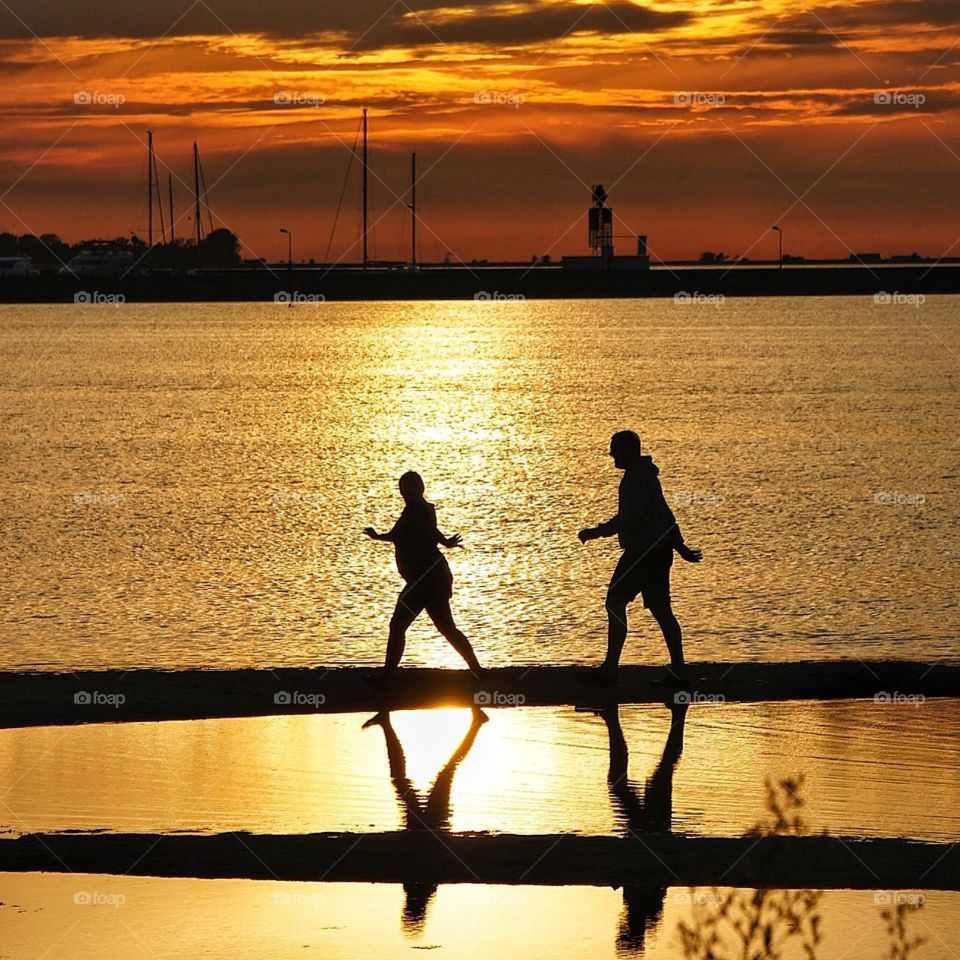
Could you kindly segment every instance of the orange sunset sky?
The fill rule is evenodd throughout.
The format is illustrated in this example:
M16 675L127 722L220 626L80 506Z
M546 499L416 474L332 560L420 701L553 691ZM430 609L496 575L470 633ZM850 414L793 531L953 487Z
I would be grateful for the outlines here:
M293 231L295 259L325 258L362 106L370 108L372 256L406 258L410 244L406 204L410 150L418 153L421 258L517 258L586 252L585 214L593 182L606 184L620 234L648 233L652 254L662 258L696 257L706 249L761 258L777 255L771 224L782 223L786 253L844 257L851 251L960 255L960 29L958 0L893 0L803 4L746 0L579 3L422 0L229 0L0 0L3 135L0 139L0 231L60 234L67 240L146 233L145 130L154 130L162 178L174 173L179 235L190 235L191 143L198 139L216 222L238 233L247 256L286 257L282 225ZM358 258L360 180L355 163L330 257Z

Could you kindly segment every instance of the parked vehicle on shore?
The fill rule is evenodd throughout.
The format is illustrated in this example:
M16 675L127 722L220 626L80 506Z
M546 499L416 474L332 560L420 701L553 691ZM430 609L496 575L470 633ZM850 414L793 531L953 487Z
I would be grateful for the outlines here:
M59 271L60 275L79 277L121 277L130 271L134 264L134 258L132 253L128 251L95 251L84 252L72 258L67 265Z
M33 267L32 263L28 257L0 257L0 277L39 277L39 271Z

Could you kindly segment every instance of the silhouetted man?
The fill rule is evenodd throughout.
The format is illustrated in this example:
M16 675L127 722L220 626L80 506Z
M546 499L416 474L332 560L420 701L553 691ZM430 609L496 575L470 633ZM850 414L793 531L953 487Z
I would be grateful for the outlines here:
M481 727L489 719L483 711L474 705L469 729L461 742L437 776L426 798L420 796L407 776L405 752L391 722L389 711L378 713L364 724L364 729L379 725L384 733L391 779L403 819L403 829L407 831L428 830L443 832L449 829L451 813L451 795L453 778L458 766L470 751ZM403 930L411 935L421 933L429 905L439 886L426 880L404 883L405 902L402 915Z
M632 431L620 431L611 438L610 453L616 467L625 472L620 482L618 514L610 520L595 527L581 530L578 535L582 543L616 534L623 552L611 579L606 598L608 621L608 644L606 658L600 667L577 675L584 682L603 685L615 685L621 655L627 634L627 606L639 595L661 628L671 659L671 665L664 677L655 682L661 685L682 686L689 681L684 659L681 628L671 608L670 573L674 548L685 560L696 563L702 559L702 552L686 546L675 518L664 497L658 476L659 472L651 457L642 455L640 437Z
M394 543L397 567L406 584L400 594L390 623L388 643L382 683L388 689L404 652L406 631L424 608L439 631L462 657L476 676L483 671L467 638L456 626L450 607L453 579L448 563L438 548L438 544L451 548L461 547L462 539L459 533L447 538L438 530L435 506L425 500L423 480L418 473L410 471L400 477L399 488L406 505L399 518L388 533L381 534L371 527L365 528L364 533L372 539Z

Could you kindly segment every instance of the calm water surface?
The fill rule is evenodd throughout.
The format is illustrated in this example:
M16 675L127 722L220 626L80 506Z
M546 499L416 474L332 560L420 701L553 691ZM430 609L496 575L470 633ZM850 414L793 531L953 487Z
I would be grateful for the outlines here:
M4 808L1 833L45 830L306 832L316 830L398 830L405 823L397 785L434 800L438 775L456 757L444 829L463 831L625 834L636 823L624 818L608 782L611 737L607 721L592 714L552 708L490 710L490 719L471 734L471 712L464 709L399 711L391 719L404 764L388 763L384 729L362 729L358 715L328 715L0 730L0 791ZM680 923L693 924L747 890L679 887L629 888L311 883L0 873L1 955L16 960L123 960L142 955L161 960L203 956L216 960L289 960L306 957L376 960L417 956L421 950L452 958L519 957L529 960L668 959L682 957ZM955 701L931 701L915 706L852 702L692 706L676 740L677 717L663 707L621 706L618 716L629 755L629 778L619 783L668 828L692 834L734 835L765 819L763 781L804 771L804 817L810 830L849 835L891 835L954 842L958 830L960 711ZM819 960L874 960L891 954L881 911L893 902L922 903L907 929L926 940L916 960L946 960L960 950L960 894L919 890L827 891L818 906L823 936ZM648 784L665 763L674 770L670 787L656 799ZM797 944L783 954L785 960L804 958Z
M401 509L395 479L409 467L422 471L445 533L462 532L468 549L452 554L458 618L488 663L569 662L596 658L604 639L602 593L617 552L612 541L580 547L575 531L614 513L618 476L605 453L612 430L634 426L663 470L664 487L689 541L705 549L707 563L676 568L675 592L692 659L957 657L956 532L958 521L958 297L930 297L922 307L875 306L870 298L731 300L721 307L664 302L581 302L269 305L0 306L0 668L373 663L381 659L385 628L399 584L389 547L362 538L364 525L388 526ZM458 661L426 624L416 625L408 649L409 664L453 665ZM638 615L626 658L644 662L664 656L651 625Z
M844 836L900 836L953 843L960 835L960 703L932 699L919 706L865 702L695 705L682 721L663 706L621 706L618 719L629 756L627 776L616 775L645 810L644 823L630 822L620 798L608 786L611 744L616 734L601 717L567 708L518 708L489 711L489 721L470 737L471 713L466 709L398 711L391 718L403 765L388 762L387 733L379 727L362 730L362 715L326 715L13 729L0 731L0 832L18 833L72 829L129 832L206 832L305 833L321 831L391 831L405 828L405 809L399 798L411 785L424 803L453 757L452 787L445 801L435 794L435 806L448 808L443 830L521 834L570 833L604 835L667 830L688 834L736 836L767 820L765 782L803 773L804 818L809 829ZM659 767L661 791L646 789Z
M696 896L729 896L733 891L706 892L674 887L647 892L629 915L622 891L602 888L483 887L469 884L440 886L423 909L411 916L410 901L400 885L279 883L236 880L204 881L80 875L0 875L5 903L0 908L4 956L16 960L123 960L136 956L160 960L202 957L214 960L331 960L379 960L428 956L461 959L518 957L527 960L589 960L630 956L639 960L675 960L682 955L677 923L693 921ZM888 955L890 945L880 913L890 891L833 891L824 893L820 906L823 936L819 960L875 960ZM921 890L903 895L923 899L923 910L910 919L909 933L923 935L928 942L914 955L917 960L949 960L960 946L955 918L960 912L960 894ZM785 960L803 960L802 950L786 950Z

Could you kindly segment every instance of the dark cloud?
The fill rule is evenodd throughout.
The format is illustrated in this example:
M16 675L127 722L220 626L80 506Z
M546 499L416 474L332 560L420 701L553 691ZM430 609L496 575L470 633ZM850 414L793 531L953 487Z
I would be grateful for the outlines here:
M764 42L769 45L792 47L831 47L837 45L837 37L833 34L824 30L810 29L812 30L776 31L767 33L764 38Z
M293 0L271 5L260 0L158 0L149 5L128 0L73 0L6 0L0 7L0 38L60 37L148 39L202 35L259 34L280 39L337 38L347 47L363 49L403 45L434 45L439 42L518 43L560 38L572 30L615 34L663 29L689 22L688 14L658 12L621 0L587 6L570 3L532 3L513 14L481 13L436 24L430 12L442 7L458 6L481 11L498 0L470 0L469 5L450 0Z
M705 37L702 42L703 51L728 45L732 40L746 43L744 54L754 59L759 56L808 56L846 54L859 44L879 38L902 41L896 53L925 66L929 65L929 51L918 43L917 31L925 37L941 38L946 48L953 44L954 32L945 28L960 26L960 4L955 0L884 0L878 3L866 2L821 6L783 16L766 15L760 7L742 35L735 37L716 35ZM953 59L948 49L940 62L947 64Z
M960 5L954 0L885 0L885 2L872 2L828 7L818 11L818 15L832 28L857 28L869 26L900 25L922 25L937 26L960 25Z
M257 0L158 0L136 3L125 0L19 0L5 0L0 7L0 37L22 39L32 36L48 37L123 38L150 39L199 35L259 34L280 38L298 38L329 33L361 33L381 20L393 21L409 10L426 11L451 4L451 0L288 0L282 3L272 4ZM471 0L471 7L482 7L496 0Z
M66 4L61 0L5 0L0 7L0 37L21 39L31 37L138 38L180 37L194 35L228 35L232 33L253 33L279 37L301 37L308 34L363 29L391 9L403 9L401 4L392 0L352 0L348 4L337 0L290 0L272 5L259 0L152 0L136 3L125 0L75 0ZM414 8L428 7L432 0L414 0Z
M906 89L896 91L888 90L878 91L877 95L863 96L849 96L835 113L854 116L870 116L881 119L894 115L904 115L912 117L955 112L960 108L960 92L943 89L926 89L918 91Z
M666 13L643 8L625 0L615 2L586 5L570 3L548 4L532 4L520 11L508 14L489 13L437 23L432 23L421 17L409 15L398 21L382 22L356 42L355 49L359 50L389 46L422 46L468 42L474 43L520 44L559 38L573 33L618 34L664 30L687 23L690 15L678 12Z
M893 26L941 27L946 26L960 26L960 4L955 0L886 0L878 3L871 2L821 7L813 11L797 13L789 17L770 19L772 30L766 36L768 41L778 42L777 37L790 37L793 44L808 44L828 43L855 37L874 36Z

